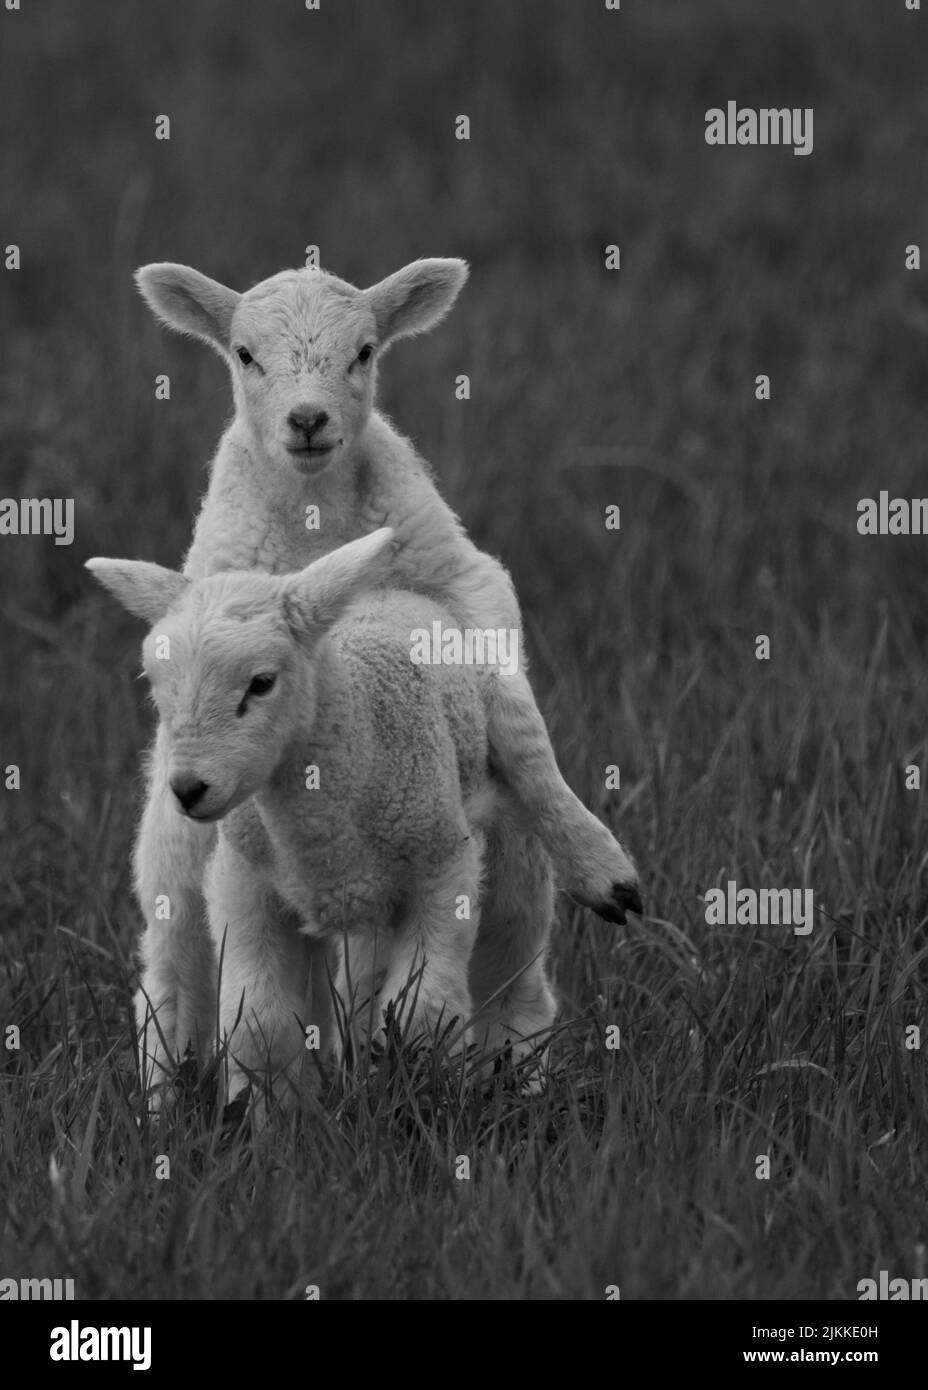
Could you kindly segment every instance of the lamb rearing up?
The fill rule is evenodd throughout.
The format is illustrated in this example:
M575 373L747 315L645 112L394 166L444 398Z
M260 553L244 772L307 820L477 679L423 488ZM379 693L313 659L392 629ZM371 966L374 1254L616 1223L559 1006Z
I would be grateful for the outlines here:
M519 635L521 620L515 589L502 563L477 549L437 490L428 466L375 406L378 364L394 343L437 326L450 309L468 275L459 259L420 259L364 290L314 267L278 273L241 294L189 267L168 263L145 266L136 277L146 301L163 323L207 342L230 368L236 411L216 451L184 571L192 580L230 570L298 571L338 546L385 526L396 532L384 583L435 599L461 629L496 629ZM471 987L493 1048L551 1026L556 1006L542 964L554 911L554 881L612 922L641 909L635 865L608 829L583 805L563 780L527 674L523 643L514 676L490 684L486 709L490 764L508 796L488 835L483 924L471 971ZM135 847L136 889L146 920L142 987L136 1002L144 1085L154 1107L188 1050L205 1061L213 1035L216 960L203 912L202 884L217 830L177 816L167 774L165 738L159 730L149 763L148 795ZM264 905L269 925L286 908L269 892Z
M210 931L224 961L220 992L220 1035L230 1038L229 1095L242 1088L249 1070L295 1073L305 1045L300 1025L306 976L300 934L344 944L336 987L360 1026L398 1000L408 1032L434 1031L471 1016L468 967L478 928L484 832L497 796L488 775L484 682L507 678L494 667L412 663L411 635L436 620L452 626L451 615L422 596L392 589L363 594L393 536L386 527L342 547L296 574L227 573L195 581L145 562L93 559L88 566L129 610L156 623L144 646L145 664L169 746L171 786L178 809L195 822L223 821L205 878ZM273 890L299 921L269 924L263 900Z

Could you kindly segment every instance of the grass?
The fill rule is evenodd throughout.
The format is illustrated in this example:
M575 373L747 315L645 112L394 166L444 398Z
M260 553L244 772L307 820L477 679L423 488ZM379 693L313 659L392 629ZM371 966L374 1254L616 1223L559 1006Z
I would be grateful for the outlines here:
M859 497L924 494L927 296L903 256L927 223L925 21L898 4L654 0L610 14L596 4L470 3L440 26L424 0L388 7L352 0L309 14L296 4L159 7L50 0L2 20L3 241L21 245L23 269L0 275L5 367L0 382L0 494L76 498L76 542L0 537L0 764L21 767L22 790L0 790L0 1025L20 1028L21 1049L0 1048L0 1276L74 1276L79 1298L301 1298L310 1283L326 1298L601 1299L611 1283L627 1298L854 1298L859 1279L925 1273L926 1051L905 1048L906 1026L927 1026L925 793L904 786L908 764L926 773L925 538L857 536ZM331 269L364 284L420 254L465 254L474 275L451 319L427 341L398 347L384 373L385 406L417 441L477 542L506 560L523 601L537 691L567 778L636 852L649 915L619 930L563 903L552 963L564 1007L548 1093L528 1099L509 1075L463 1093L428 1058L399 1056L332 1080L305 1119L231 1129L195 1089L170 1121L140 1124L129 1014L138 921L128 866L150 715L137 673L140 631L88 582L81 562L94 553L178 560L229 400L221 363L156 328L132 290L131 269L149 259L180 259L241 287L301 258L311 242ZM705 147L704 110L726 102L815 108L814 154ZM701 894L732 877L742 886L814 888L815 931L706 926ZM472 115L470 143L451 138L457 113ZM172 141L154 141L154 115L171 114ZM603 270L603 247L621 244L622 271ZM157 373L171 374L171 401L153 399ZM754 660L756 634L770 634L771 661ZM607 504L622 505L621 531L603 527ZM754 399L759 372L771 374L772 400ZM605 791L605 767L621 766L621 792ZM471 401L455 400L457 373L471 375ZM610 1024L622 1028L618 1053L603 1045ZM155 1179L156 1156L170 1157L170 1180Z

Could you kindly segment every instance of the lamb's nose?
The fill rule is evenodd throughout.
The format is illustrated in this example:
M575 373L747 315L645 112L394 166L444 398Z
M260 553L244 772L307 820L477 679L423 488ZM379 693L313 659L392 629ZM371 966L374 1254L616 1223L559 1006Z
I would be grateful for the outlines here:
M172 778L170 784L173 792L183 809L188 812L199 803L208 789L208 784L199 780L192 775L178 775Z
M290 412L287 418L288 424L294 432L304 434L308 441L329 423L329 415L325 410L308 407L299 407Z

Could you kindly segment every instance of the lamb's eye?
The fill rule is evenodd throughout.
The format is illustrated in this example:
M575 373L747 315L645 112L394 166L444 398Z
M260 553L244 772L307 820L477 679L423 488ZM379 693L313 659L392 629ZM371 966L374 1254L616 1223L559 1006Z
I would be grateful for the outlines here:
M246 366L252 363L254 360L251 354L243 347L237 347L235 351L241 363Z
M374 351L374 346L371 344L365 344L358 353L357 358L358 363L365 366L370 360Z
M258 674L251 681L248 687L247 695L261 696L267 694L274 686L276 678L274 674Z

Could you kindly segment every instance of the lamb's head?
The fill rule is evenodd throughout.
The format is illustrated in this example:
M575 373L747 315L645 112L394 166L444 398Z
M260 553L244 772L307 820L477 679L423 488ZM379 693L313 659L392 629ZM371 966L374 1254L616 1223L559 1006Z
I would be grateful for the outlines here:
M393 531L384 528L341 547L296 574L278 577L255 572L225 573L192 582L176 572L145 562L96 558L86 565L128 610L154 624L143 645L144 666L169 746L169 779L177 809L197 821L216 821L268 783L297 734L311 731L316 711L319 642L361 592L382 577L382 557L392 541Z
M273 466L291 467L312 476L333 465L363 432L373 405L378 358L394 340L431 329L449 311L468 274L466 263L453 259L421 259L363 291L318 268L285 271L240 294L190 268L168 263L145 266L136 273L140 290L154 313L172 328L203 338L230 363L238 419L246 426L258 451Z

